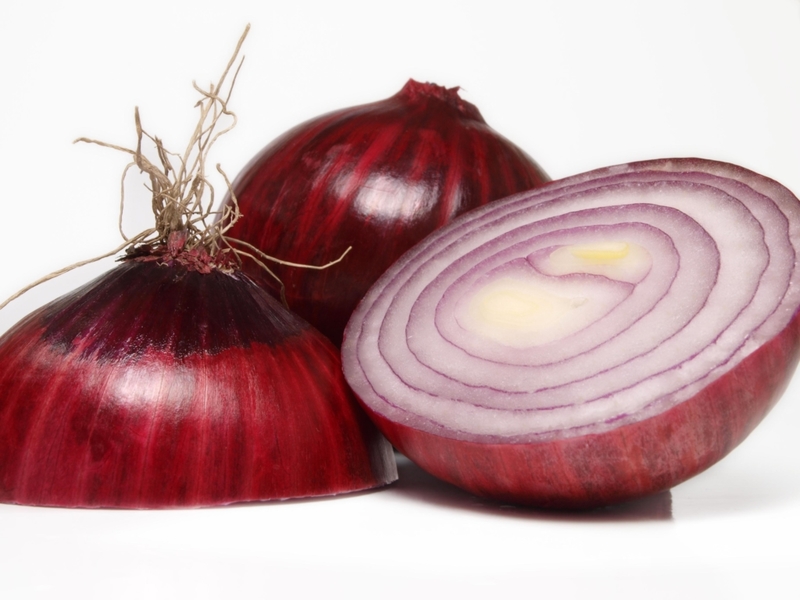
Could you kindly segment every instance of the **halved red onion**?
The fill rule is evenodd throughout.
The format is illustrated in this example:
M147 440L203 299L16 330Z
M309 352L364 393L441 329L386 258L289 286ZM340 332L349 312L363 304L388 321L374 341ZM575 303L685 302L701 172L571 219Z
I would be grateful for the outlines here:
M792 193L774 181L737 166L699 159L668 159L615 166L564 179L468 213L408 251L370 290L348 324L342 349L345 377L386 436L406 455L433 474L481 496L540 506L582 508L612 503L666 489L712 465L745 438L780 396L798 360L800 286L797 252L800 241L800 204Z

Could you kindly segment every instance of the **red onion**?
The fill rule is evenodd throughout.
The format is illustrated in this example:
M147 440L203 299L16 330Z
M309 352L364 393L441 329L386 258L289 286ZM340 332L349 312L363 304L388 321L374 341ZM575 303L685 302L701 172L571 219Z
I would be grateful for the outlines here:
M589 508L662 491L700 472L727 454L758 424L780 396L798 361L800 286L797 252L800 241L800 202L777 182L734 165L696 159L673 159L621 165L571 177L472 211L429 237L405 254L371 289L348 324L342 351L345 377L380 428L396 447L429 472L480 496L517 503L560 508Z
M0 340L0 502L73 507L184 507L331 494L375 487L396 479L392 450L359 408L342 378L338 352L331 342L287 310L243 274L213 268L208 274L178 263L141 262L142 257L129 260L90 283L29 315Z
M35 311L0 338L0 502L69 507L187 507L332 494L361 490L389 483L398 477L392 449L359 407L344 380L338 350L328 339L282 306L239 270L243 253L231 247L225 224L237 219L234 206L223 220L207 228L213 213L202 197L208 184L204 169L219 119L232 116L222 87L233 59L220 80L202 93L198 126L184 155L166 151L159 139L145 133L136 112L138 140L135 151L113 146L132 155L133 165L149 177L156 226L126 241L122 264L83 287ZM160 165L149 161L141 149L147 141L154 143Z
M532 188L550 179L529 156L488 127L476 107L460 98L457 90L410 80L399 93L383 101L342 110L318 117L295 127L264 148L239 175L233 186L243 217L231 230L232 237L252 244L269 255L297 263L322 264L354 247L344 262L324 271L275 268L284 286L289 307L339 344L348 317L371 284L408 248L461 213L501 197ZM277 294L279 288L254 265L245 265L246 272Z

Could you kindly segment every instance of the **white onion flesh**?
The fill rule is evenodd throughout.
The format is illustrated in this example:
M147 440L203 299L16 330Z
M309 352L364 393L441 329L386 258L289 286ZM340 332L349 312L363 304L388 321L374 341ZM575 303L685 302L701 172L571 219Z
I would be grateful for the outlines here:
M522 442L600 432L656 415L691 397L783 330L797 311L800 300L797 257L800 240L800 203L790 191L769 179L736 166L697 159L674 159L622 165L568 178L475 210L435 233L406 253L371 289L349 322L342 351L346 378L367 409L392 421L441 436L471 441Z

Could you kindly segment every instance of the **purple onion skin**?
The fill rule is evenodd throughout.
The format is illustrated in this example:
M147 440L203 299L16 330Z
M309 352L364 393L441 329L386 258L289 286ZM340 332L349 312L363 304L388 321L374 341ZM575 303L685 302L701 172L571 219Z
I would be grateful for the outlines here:
M346 323L361 298L382 273L407 249L463 212L517 192L528 190L549 181L549 177L529 156L488 126L475 106L459 98L457 90L410 80L399 93L383 101L337 111L311 120L292 129L264 148L244 169L233 186L243 216L229 232L232 237L248 242L271 256L296 263L320 265L337 258L351 245L352 250L342 263L321 271L274 267L283 282L289 307L340 346ZM245 271L275 294L279 293L275 283L256 265L245 265Z
M584 510L622 502L667 490L708 468L729 453L759 424L785 391L800 357L800 314L795 314L785 329L731 370L694 396L662 414L603 433L533 443L511 444L486 444L459 440L428 433L391 421L367 408L371 417L391 442L411 460L433 475L481 497L501 502L564 510Z
M160 266L153 262L127 261L90 283L32 313L0 339L0 501L30 505L147 508L211 506L236 502L327 495L376 487L397 479L391 447L358 407L343 378L338 351L325 337L282 307L244 274L200 273L181 266Z

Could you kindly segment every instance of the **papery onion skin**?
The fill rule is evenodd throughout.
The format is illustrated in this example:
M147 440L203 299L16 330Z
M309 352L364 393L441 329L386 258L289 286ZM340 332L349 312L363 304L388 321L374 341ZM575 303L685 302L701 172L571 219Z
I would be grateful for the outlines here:
M798 251L800 247L800 203L790 191L774 181L737 166L699 159L666 159L611 167L557 181L534 192L520 194L465 216L427 238L401 258L369 292L349 323L342 348L344 374L374 421L399 450L430 473L479 496L505 502L555 509L588 509L621 502L666 490L708 468L735 448L752 431L780 398L797 366L800 355L800 313ZM472 235L490 239L496 222L511 231L528 226L510 219L507 224L494 214L557 213L560 203L575 203L563 213L579 212L582 195L613 194L621 181L633 181L644 189L678 190L683 186L694 193L718 195L725 206L745 206L755 215L772 214L775 220L760 224L751 217L747 227L761 228L769 257L753 297L763 290L775 290L774 305L763 300L770 294L763 292L755 309L765 314L745 338L734 342L709 369L671 389L665 386L640 397L642 409L629 410L624 406L594 422L563 421L561 428L511 435L483 433L495 425L482 423L479 429L444 425L437 421L459 415L461 424L473 423L461 414L473 406L462 399L444 395L449 383L430 389L410 389L403 373L431 368L411 350L410 365L399 365L388 352L406 332L424 333L416 321L427 323L426 307L417 292L404 290L435 290L434 298L442 298L434 273L440 277L460 259L468 270L468 253L478 251L465 240ZM423 398L423 394L450 408L427 412L420 399L420 413L397 401L404 395ZM491 386L513 385L495 380L486 383L485 404L502 414L502 398L494 401ZM569 230L567 214L552 221L557 235ZM574 361L575 380L591 383L592 376L581 374L581 361ZM699 354L691 353L676 366L691 368ZM605 210L618 212L623 222L630 203ZM391 385L384 381L386 369L397 370ZM503 244L498 236L486 253L487 257ZM413 306L412 328L406 321L406 305ZM745 246L743 252L763 253L760 247ZM517 418L515 410L508 409L507 425ZM731 318L735 324L745 313L743 308ZM670 362L656 376L677 368ZM713 342L715 352L727 328ZM433 325L425 335L440 336ZM437 373L431 383L449 378ZM622 389L636 385L638 380L632 378ZM440 299L435 305L442 312L446 304ZM575 396L575 407L587 399ZM709 211L711 221L720 215ZM691 261L691 252L680 259Z
M342 378L338 351L325 337L285 309L242 273L202 272L183 266L129 260L83 287L33 312L0 339L0 502L67 507L163 508L211 506L237 502L328 495L377 487L397 479L391 447L364 415Z
M368 288L402 253L426 235L466 211L502 197L544 184L550 178L526 153L491 129L475 106L461 99L456 90L410 80L400 92L386 100L325 114L293 128L263 149L241 172L234 183L234 192L243 216L230 231L230 235L280 259L308 265L323 265L352 247L351 253L339 264L322 272L274 267L284 286L289 307L339 345L347 319ZM278 295L278 287L257 266L244 264L248 274Z

